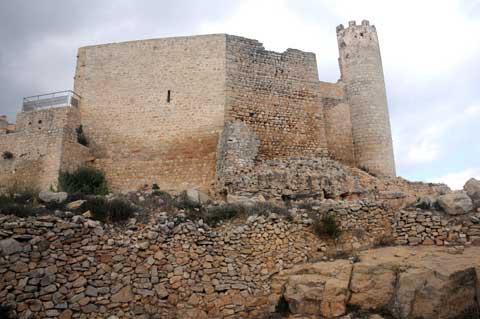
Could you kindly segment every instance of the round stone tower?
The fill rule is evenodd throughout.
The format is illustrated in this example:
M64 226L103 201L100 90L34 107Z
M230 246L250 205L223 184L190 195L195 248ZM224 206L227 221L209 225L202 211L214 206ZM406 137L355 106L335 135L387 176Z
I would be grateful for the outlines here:
M337 37L339 48L339 61L341 73L341 79L344 83L351 110L351 118L355 158L357 167L364 169L374 174L385 176L395 176L395 168L391 132L385 86L380 50L375 26L371 25L365 19L360 25L356 25L355 21L349 22L349 28L344 28L342 24L337 27Z

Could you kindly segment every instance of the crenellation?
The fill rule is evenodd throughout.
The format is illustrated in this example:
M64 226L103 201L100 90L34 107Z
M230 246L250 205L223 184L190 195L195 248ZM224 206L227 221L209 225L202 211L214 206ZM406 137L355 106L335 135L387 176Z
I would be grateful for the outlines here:
M373 172L389 176L395 176L390 128L381 61L375 27L365 20L359 26L352 20L346 29L341 24L336 29L340 52L341 79L335 83L321 82L319 78L315 53L290 48L282 52L268 51L260 41L237 36L222 34L142 40L81 47L78 51L73 91L81 97L78 108L52 108L19 113L17 117L17 132L0 137L1 149L12 149L17 156L13 162L4 161L0 163L5 180L13 176L30 175L33 169L42 171L42 181L34 181L42 188L49 188L60 170L71 170L86 163L104 171L113 190L129 190L156 183L164 190L180 190L191 187L213 192L221 190L241 174L247 174L276 160L288 161L297 158L319 159L328 157L348 165L367 168ZM77 144L75 130L81 125L89 147ZM8 132L6 119L0 118L0 132ZM25 167L26 161L33 161L32 170Z

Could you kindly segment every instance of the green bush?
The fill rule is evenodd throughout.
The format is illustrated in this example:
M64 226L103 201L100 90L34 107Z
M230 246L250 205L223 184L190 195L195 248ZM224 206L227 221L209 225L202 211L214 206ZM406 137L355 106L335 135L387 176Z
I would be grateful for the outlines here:
M119 199L115 199L108 202L108 221L113 222L122 222L127 220L132 217L134 212L135 212L135 207L133 206L129 203L123 200Z
M11 214L20 217L27 217L35 214L35 210L32 203L23 202L23 198L17 198L12 195L6 194L2 194L0 197L0 213L5 214Z
M0 213L4 214L13 215L20 217L26 217L36 215L37 211L32 205L27 205L15 203L13 203L9 204L1 205L0 209Z
M273 213L283 216L289 217L287 210L272 203L266 202L260 202L252 205L237 203L229 203L216 206L213 206L196 211L193 211L187 216L193 220L202 218L209 226L216 226L224 221L231 220L238 218L245 218L252 215L267 216Z
M33 204L38 202L38 195L39 191L36 189L32 187L25 186L19 185L14 185L9 187L5 190L4 195L12 198L14 202L22 204Z
M58 182L60 190L69 193L79 193L91 195L104 195L108 194L108 188L106 180L103 172L94 168L90 167L81 167L72 173L66 172L61 172L59 176Z
M92 218L103 222L120 223L125 221L132 217L135 211L135 207L126 201L119 199L109 200L99 197L89 199L85 202L83 206L85 210L89 210L92 214Z
M156 191L160 190L160 186L159 188L158 184L154 183L152 186L152 190Z
M341 230L337 222L335 215L331 214L326 214L320 219L315 220L313 224L313 227L316 234L321 237L327 236L334 239L338 238L341 234Z

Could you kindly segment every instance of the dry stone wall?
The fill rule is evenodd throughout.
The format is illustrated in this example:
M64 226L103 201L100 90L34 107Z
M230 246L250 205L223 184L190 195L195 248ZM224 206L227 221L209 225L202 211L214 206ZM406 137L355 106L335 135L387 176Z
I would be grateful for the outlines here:
M308 224L292 223L276 218L250 218L247 223L224 226L214 230L201 223L186 222L177 226L164 215L158 214L154 223L121 231L100 226L95 222L77 216L70 221L49 217L19 219L12 216L0 216L0 245L2 252L0 259L0 304L12 304L23 319L32 315L38 318L105 318L112 315L122 318L256 318L261 314L271 312L277 301L269 299L270 277L281 270L306 261L318 255L323 244L308 229Z
M397 212L388 209L381 203L370 201L342 201L324 200L293 208L289 219L272 214L265 216L254 216L225 223L213 229L200 220L193 222L181 215L174 216L166 212L154 212L147 223L130 222L121 228L104 225L79 215L66 214L64 219L51 216L21 218L0 214L0 304L13 306L20 318L106 318L110 316L121 318L257 318L275 311L280 292L272 277L299 264L329 260L338 256L381 245L402 244L447 246L447 252L458 254L466 247L478 243L479 225L467 219L461 221L437 213L422 210ZM315 216L319 217L333 213L343 232L336 241L328 237L318 237L311 225ZM413 240L414 236L405 229L416 231L415 238L436 232L445 238L441 241ZM411 241L403 241L406 234Z

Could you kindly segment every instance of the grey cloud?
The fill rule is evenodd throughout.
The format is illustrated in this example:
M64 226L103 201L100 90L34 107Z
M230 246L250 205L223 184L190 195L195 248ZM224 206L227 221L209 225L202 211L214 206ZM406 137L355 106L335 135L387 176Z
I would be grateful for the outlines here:
M85 45L177 35L194 34L204 20L214 20L229 14L235 7L234 2L218 0L197 1L193 0L167 1L97 0L71 1L49 0L38 1L16 0L16 1L0 1L0 38L2 45L0 49L0 114L6 114L12 120L20 105L22 96L56 90L71 88L77 47Z

